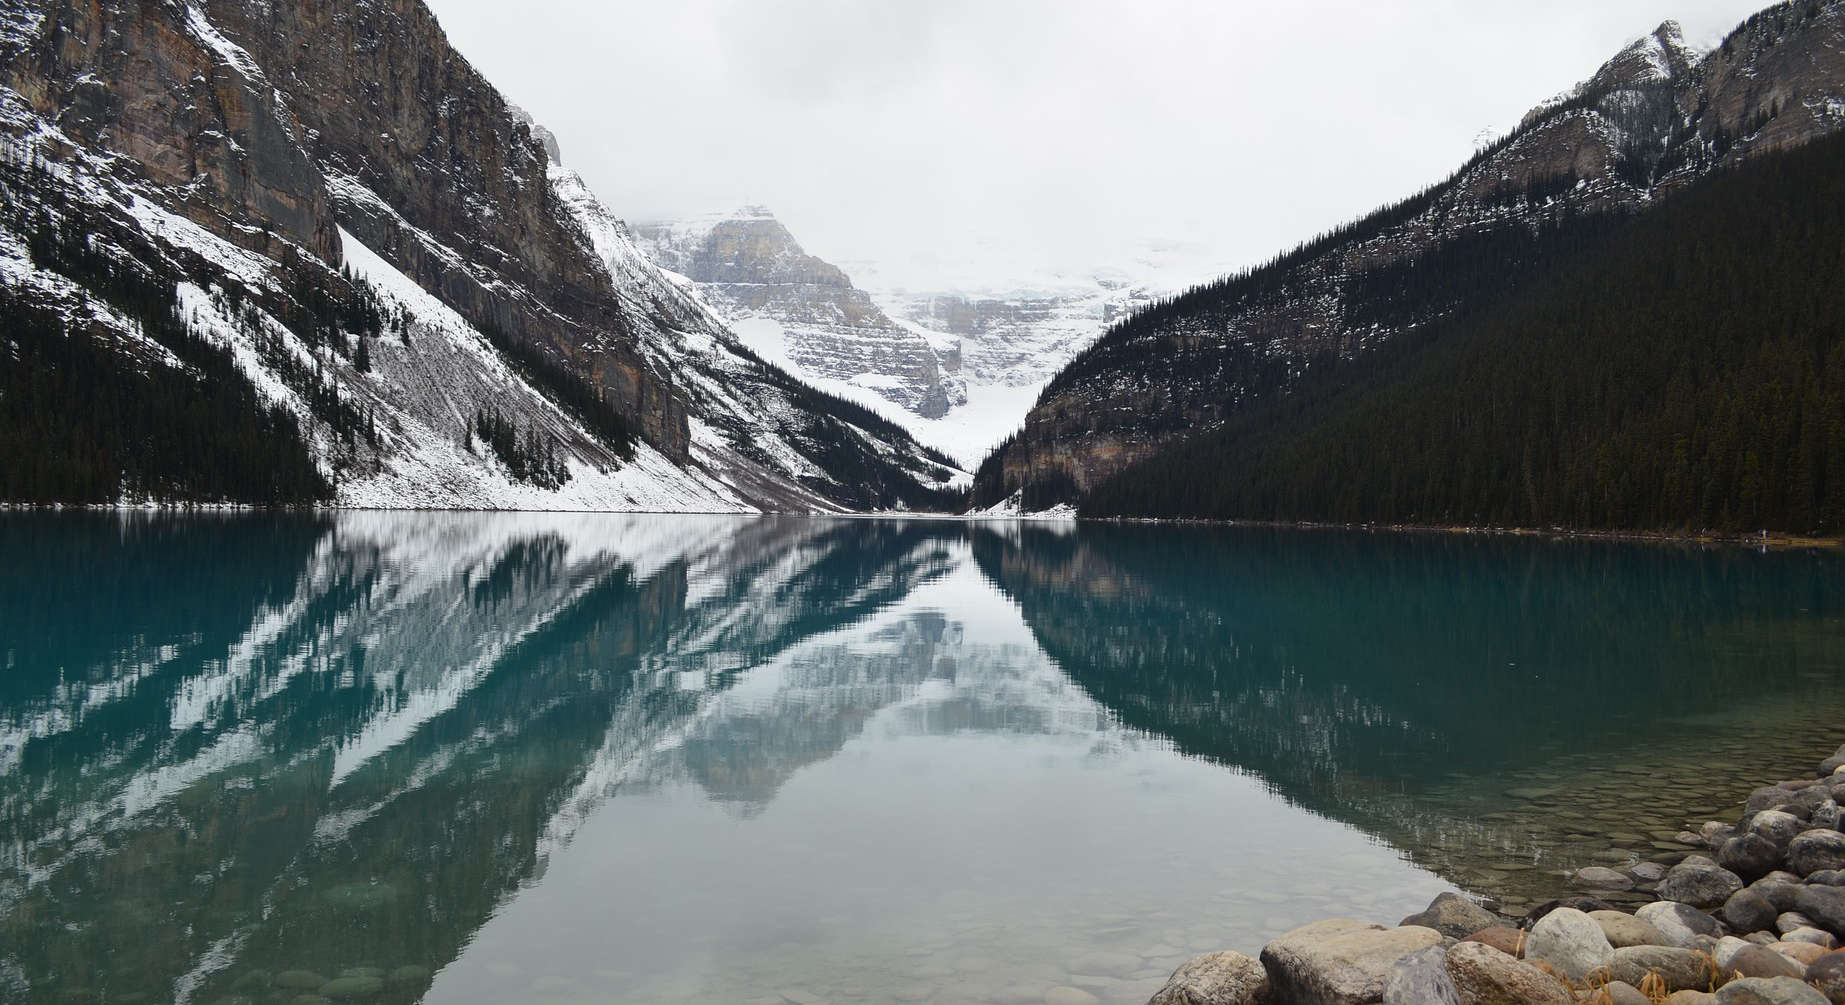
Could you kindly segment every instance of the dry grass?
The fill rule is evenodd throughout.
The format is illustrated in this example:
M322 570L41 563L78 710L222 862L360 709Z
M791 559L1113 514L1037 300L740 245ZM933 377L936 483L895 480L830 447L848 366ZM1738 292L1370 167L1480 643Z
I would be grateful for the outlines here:
M1663 1005L1669 994L1667 983L1663 976L1656 971L1650 971L1642 980L1638 989L1654 1005Z

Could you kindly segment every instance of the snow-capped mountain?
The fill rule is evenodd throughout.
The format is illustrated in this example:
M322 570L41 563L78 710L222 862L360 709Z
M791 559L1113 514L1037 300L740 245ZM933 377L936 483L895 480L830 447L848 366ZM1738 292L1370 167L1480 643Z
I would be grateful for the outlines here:
M1580 86L1537 107L1508 135L1492 143L1445 181L1305 244L1261 267L1198 287L1119 323L1048 384L1018 435L984 464L976 480L975 505L987 506L1022 494L1039 506L1070 500L1172 444L1211 431L1251 401L1285 392L1320 360L1350 360L1408 331L1454 313L1544 264L1537 257L1567 253L1541 239L1563 225L1638 212L1722 168L1761 154L1797 147L1845 126L1845 1L1780 3L1752 17L1708 53L1694 52L1671 21L1623 49ZM1525 256L1488 263L1481 250L1527 247Z
M152 388L126 384L150 425L169 426L190 381L229 419L196 423L201 475L128 471L113 490L45 469L0 494L26 501L329 501L347 505L731 511L944 508L963 474L870 410L820 394L754 355L705 302L641 257L625 228L562 163L556 139L511 105L453 49L423 4L108 0L90 5L23 3L0 14L0 178L7 198L0 226L0 279L12 324L10 385L46 391L58 370L43 361L69 347L112 381L139 372ZM282 455L299 454L302 488L248 487L263 474L223 476L216 456L237 454L216 432L248 423ZM44 439L99 437L98 453L140 433L84 425L76 434L47 418ZM133 457L164 457L136 443Z
M822 388L871 407L970 468L1019 424L1047 380L1117 319L1210 274L1181 264L1171 249L1150 250L1130 258L1125 265L1007 279L1008 265L976 273L854 261L848 270L809 254L769 209L753 205L734 212L634 225L635 239L654 264L695 284L698 295L724 316L752 350Z

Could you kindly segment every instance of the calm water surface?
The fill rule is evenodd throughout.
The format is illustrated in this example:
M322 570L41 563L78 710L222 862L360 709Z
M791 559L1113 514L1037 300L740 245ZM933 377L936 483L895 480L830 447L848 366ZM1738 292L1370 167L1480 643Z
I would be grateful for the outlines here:
M1683 855L1677 831L1845 740L1845 563L1833 555L1460 537L915 522L513 514L186 518L0 514L0 999L27 1002L381 1002L1035 1002L1059 985L1138 1005L1190 954L1259 944L1295 924L1337 914L1391 923L1455 886L1520 905L1558 893L1568 868Z

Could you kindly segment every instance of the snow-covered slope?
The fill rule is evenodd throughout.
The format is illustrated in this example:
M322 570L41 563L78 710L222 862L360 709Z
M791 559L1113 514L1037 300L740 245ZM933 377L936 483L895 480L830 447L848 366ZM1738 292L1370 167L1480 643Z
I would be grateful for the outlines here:
M506 102L451 48L424 6L358 0L336 16L304 0L266 5L266 14L231 2L149 3L108 0L79 8L34 3L0 21L0 169L8 200L0 224L0 275L7 308L132 359L164 389L193 373L182 357L199 340L231 359L263 409L281 408L298 427L306 460L328 487L311 498L351 506L693 511L949 509L968 476L874 413L817 392L755 357L700 298L638 254L625 227L559 162L557 139ZM161 492L63 498L66 502L161 500ZM185 493L175 498L209 502L246 499L235 490ZM43 380L46 370L23 365L5 380ZM45 337L13 352L37 366Z

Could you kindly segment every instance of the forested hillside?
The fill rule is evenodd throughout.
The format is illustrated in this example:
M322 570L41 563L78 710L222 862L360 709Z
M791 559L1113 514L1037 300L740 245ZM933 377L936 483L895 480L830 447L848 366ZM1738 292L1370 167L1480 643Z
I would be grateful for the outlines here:
M1161 453L1098 485L1081 504L1084 515L1663 530L1845 532L1845 138L1833 136L1721 172L1591 241L1583 249L1475 309L1427 325L1355 360L1328 353L1285 395L1254 402L1216 430Z

